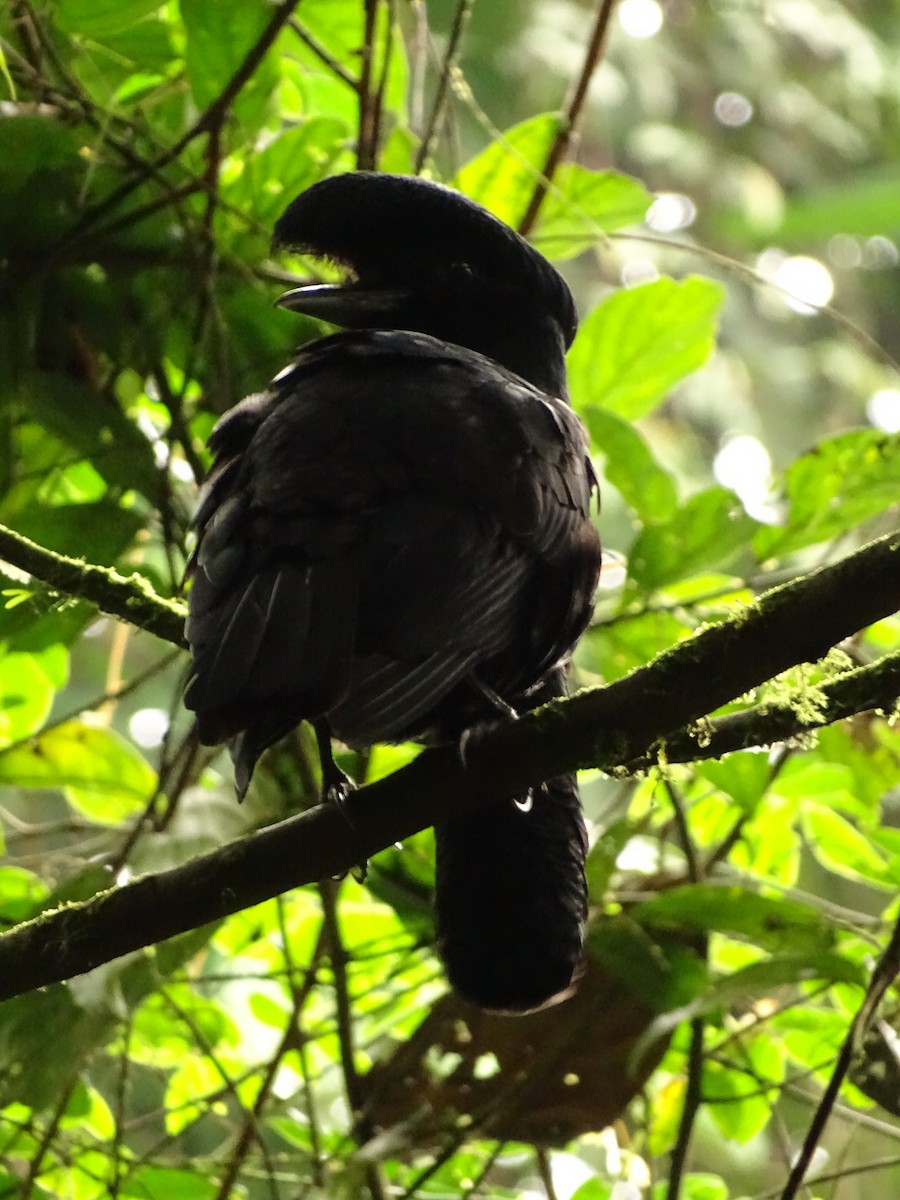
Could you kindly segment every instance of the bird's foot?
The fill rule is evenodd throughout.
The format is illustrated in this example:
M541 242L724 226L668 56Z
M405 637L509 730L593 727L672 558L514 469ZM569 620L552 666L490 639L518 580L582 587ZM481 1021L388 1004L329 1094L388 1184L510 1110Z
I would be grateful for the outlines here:
M468 769L468 757L471 750L475 749L480 741L486 736L505 723L497 720L485 720L473 724L464 729L460 735L457 745L457 751L460 762L464 769ZM513 719L518 719L517 713L513 715Z
M322 802L335 805L343 818L351 828L355 830L355 824L348 807L349 800L356 790L356 786L349 776L339 768L332 761L328 770L323 762L322 797Z
M321 720L314 723L319 751L322 775L322 803L333 804L349 828L354 834L358 832L356 824L349 809L349 802L356 789L354 781L336 764L332 752L330 730L326 721ZM367 860L351 867L351 873L358 882L364 882L367 872Z
M486 735L505 721L516 721L519 717L517 710L500 696L496 691L479 679L473 671L468 677L468 681L479 694L487 700L493 710L498 714L498 718L490 718L475 722L464 730L460 736L458 744L458 754L463 768L467 767L467 754Z
M492 708L499 714L509 720L517 720L519 714L515 708L506 701L492 688L481 680L473 671L467 678L478 693L486 699Z

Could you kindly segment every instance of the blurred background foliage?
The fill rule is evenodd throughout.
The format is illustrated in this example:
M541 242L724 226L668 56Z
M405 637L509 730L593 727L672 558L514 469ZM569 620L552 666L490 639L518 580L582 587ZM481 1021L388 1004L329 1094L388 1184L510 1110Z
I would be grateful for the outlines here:
M194 493L215 417L268 379L318 326L271 306L282 285L323 267L271 256L270 228L288 200L319 177L361 164L404 173L424 167L517 225L524 217L578 78L587 84L578 137L541 206L531 236L571 280L584 322L570 358L572 397L590 430L604 484L601 535L614 553L578 660L581 683L615 679L767 587L835 557L896 524L899 477L900 6L893 0L619 0L601 65L585 70L585 52L604 6L581 0L380 1L342 0L8 0L0 15L4 69L0 87L0 520L46 547L141 574L166 596L180 591ZM896 910L900 865L900 740L889 704L791 744L618 780L585 773L592 911L589 972L573 1001L516 1022L473 1012L446 994L432 946L430 837L423 835L375 859L366 882L324 882L0 1008L0 1197L92 1197L541 1196L586 1200L777 1196ZM238 809L223 754L197 749L179 702L185 660L169 647L5 566L0 579L0 812L4 833L0 905L2 927L142 872L167 868L315 801L305 733L268 758L248 802ZM844 1200L900 1186L900 1002L893 991L857 1056L807 1194ZM731 708L768 700L815 706L820 681L899 650L900 618L866 629L816 668L799 668ZM344 764L370 780L409 760L412 747L379 747Z

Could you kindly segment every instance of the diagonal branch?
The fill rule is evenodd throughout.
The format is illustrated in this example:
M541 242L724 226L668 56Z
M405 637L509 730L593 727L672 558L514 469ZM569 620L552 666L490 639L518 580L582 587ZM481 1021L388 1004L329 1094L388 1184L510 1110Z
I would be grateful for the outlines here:
M48 550L6 527L0 525L0 561L11 564L66 596L87 600L104 612L117 617L178 646L184 646L183 627L186 607L178 601L160 597L145 579L136 573L127 578L112 568L104 568Z
M575 83L560 121L557 133L551 146L528 205L519 225L519 233L525 237L531 232L555 173L572 146L586 101L590 83L604 56L610 23L616 0L601 0L581 71Z
M425 752L409 766L358 791L343 806L323 805L183 865L46 914L0 937L0 1000L67 978L117 957L223 917L300 885L340 874L380 850L448 817L526 790L537 782L579 767L617 768L649 754L654 745L798 662L817 660L839 641L900 608L900 532L887 535L841 561L774 589L730 621L707 629L611 686L586 691L469 740L465 764L453 746ZM118 591L133 601L133 582L118 577ZM157 614L163 602L156 599L150 606Z
M800 711L789 703L763 703L752 708L705 721L702 729L688 728L677 732L666 739L665 756L668 763L699 761L754 747L765 746L795 738L850 716L872 710L891 713L900 696L900 651L868 665L841 674L836 678L814 686L813 712ZM646 757L627 764L630 771L645 770L657 764L655 757Z

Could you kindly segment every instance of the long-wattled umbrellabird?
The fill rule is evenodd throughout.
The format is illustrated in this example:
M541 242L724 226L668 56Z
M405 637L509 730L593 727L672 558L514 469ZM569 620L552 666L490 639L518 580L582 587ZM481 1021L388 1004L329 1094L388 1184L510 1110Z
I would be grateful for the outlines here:
M315 723L325 759L331 736L355 748L382 741L452 742L502 709L524 711L562 693L565 662L589 620L601 551L589 510L596 486L582 425L567 404L564 355L578 324L572 297L560 275L516 233L476 204L445 187L416 178L359 172L324 179L296 198L275 226L277 243L345 266L348 281L290 291L279 303L344 328L305 347L264 392L246 398L220 420L209 441L216 461L200 495L186 632L194 662L184 702L196 713L202 743L228 742L242 796L261 753L303 719ZM580 963L586 907L585 834L575 776L561 776L520 796L450 819L435 828L437 938L450 981L461 994L485 1008L514 1011L534 1009L568 989Z

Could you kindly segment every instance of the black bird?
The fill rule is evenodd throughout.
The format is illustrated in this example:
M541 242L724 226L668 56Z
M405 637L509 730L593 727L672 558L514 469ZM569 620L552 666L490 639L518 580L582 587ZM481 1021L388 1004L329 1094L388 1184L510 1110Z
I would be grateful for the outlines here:
M567 404L564 356L578 321L568 287L549 263L508 227L453 190L418 179L361 172L325 179L294 200L276 226L276 242L345 266L348 281L290 291L280 303L348 329L307 346L263 393L249 397L220 420L209 441L216 462L201 492L186 632L194 664L185 699L205 744L228 741L243 796L260 753L305 718L315 723L327 768L331 735L352 746L411 739L435 742L458 740L468 727L562 694L565 663L589 619L601 552L589 511L595 483L582 426ZM439 946L451 981L459 992L483 1007L520 1012L539 1006L568 989L578 969L586 907L584 829L575 779L566 775L521 796L451 820L437 827L436 909Z

